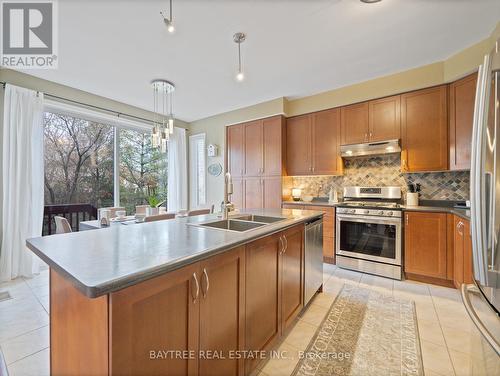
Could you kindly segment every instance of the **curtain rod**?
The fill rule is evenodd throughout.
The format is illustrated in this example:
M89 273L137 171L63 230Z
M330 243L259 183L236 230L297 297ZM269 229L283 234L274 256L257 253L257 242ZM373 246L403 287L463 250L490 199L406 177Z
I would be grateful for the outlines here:
M50 94L44 93L44 96L55 99L76 104L90 108L108 112L114 114L118 117L123 116L143 121L148 123L152 123L152 120L116 111L111 110L103 107L92 105L85 103L73 100L58 96ZM2 81L0 81L0 83L3 87L5 89L7 83ZM36 91L39 92L41 91Z

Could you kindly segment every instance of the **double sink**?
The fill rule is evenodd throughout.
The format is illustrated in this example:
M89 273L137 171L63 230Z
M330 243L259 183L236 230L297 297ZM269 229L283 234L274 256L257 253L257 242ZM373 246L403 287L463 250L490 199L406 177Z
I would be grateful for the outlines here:
M242 214L240 215L233 216L229 219L225 219L201 223L189 223L189 225L201 227L217 229L222 230L240 232L244 232L252 230L267 225L277 222L285 220L287 218L280 217L264 216L260 215L248 214Z

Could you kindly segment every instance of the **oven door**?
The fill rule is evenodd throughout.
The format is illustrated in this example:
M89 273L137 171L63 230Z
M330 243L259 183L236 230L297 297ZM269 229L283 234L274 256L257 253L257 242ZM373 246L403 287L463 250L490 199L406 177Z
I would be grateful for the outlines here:
M401 218L391 218L338 214L336 220L336 254L344 256L373 261L396 265L401 265Z

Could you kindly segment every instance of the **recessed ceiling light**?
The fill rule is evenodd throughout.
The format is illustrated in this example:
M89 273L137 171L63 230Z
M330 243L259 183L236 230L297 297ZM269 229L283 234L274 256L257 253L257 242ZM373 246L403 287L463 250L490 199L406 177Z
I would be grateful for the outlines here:
M382 1L380 0L360 0L361 2L366 3L374 3Z

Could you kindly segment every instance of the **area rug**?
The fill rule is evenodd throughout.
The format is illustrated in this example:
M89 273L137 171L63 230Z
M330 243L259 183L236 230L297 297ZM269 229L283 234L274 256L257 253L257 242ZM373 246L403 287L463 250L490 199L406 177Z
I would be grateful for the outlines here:
M361 376L372 375L424 375L414 302L383 295L372 290L345 284L313 337L301 359L294 370L293 375L308 376L345 375Z

